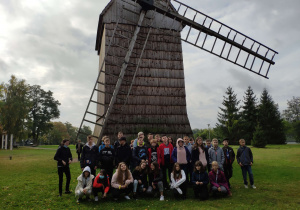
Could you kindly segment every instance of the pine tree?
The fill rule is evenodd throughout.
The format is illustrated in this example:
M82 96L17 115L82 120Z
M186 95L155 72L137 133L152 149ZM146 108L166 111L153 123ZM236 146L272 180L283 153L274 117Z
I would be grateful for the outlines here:
M265 134L261 126L258 124L255 129L255 132L253 134L253 140L251 142L252 146L260 148L264 148L267 144L267 141L265 137Z
M238 106L240 101L238 101L236 95L230 86L227 88L226 95L228 96L223 96L224 100L223 100L222 104L224 108L219 107L221 111L222 112L218 112L218 122L220 122L216 124L217 129L221 131L223 137L226 137L230 139L231 144L238 144L238 141L240 137L239 124L240 117L239 112L239 108Z
M241 127L243 134L243 138L247 140L252 141L253 137L253 133L254 133L256 129L257 123L258 110L256 105L257 101L256 97L251 87L249 86L245 93L244 99L243 101L244 105L242 106L243 110L241 113L241 123L242 129Z
M264 133L266 140L268 144L284 144L286 140L286 137L284 131L284 126L283 121L280 116L280 111L279 113L278 105L276 105L266 89L264 89L260 99L260 103L258 111L258 121Z

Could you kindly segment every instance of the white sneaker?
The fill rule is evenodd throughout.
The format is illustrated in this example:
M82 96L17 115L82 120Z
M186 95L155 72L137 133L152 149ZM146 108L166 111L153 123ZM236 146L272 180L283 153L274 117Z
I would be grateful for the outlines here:
M160 201L164 201L164 196L162 194L160 197Z
M130 200L130 197L127 195L123 197L126 198L124 199Z
M95 200L97 203L98 199L98 196L95 196Z
M256 186L255 185L251 185L252 188L255 189L256 189Z
M244 185L246 189L248 189L248 185Z

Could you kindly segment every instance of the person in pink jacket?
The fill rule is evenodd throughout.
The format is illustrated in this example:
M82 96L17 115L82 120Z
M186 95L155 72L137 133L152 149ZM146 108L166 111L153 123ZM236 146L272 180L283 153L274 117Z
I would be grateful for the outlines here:
M213 161L212 164L212 169L209 173L209 179L211 186L211 190L213 194L213 196L217 196L219 194L224 195L228 194L226 195L232 196L232 194L229 188L224 172L219 169L219 166L217 161Z
M117 169L112 178L111 182L112 192L113 198L117 201L119 198L121 194L125 194L125 199L130 200L129 193L132 191L133 187L133 177L127 166L125 162L120 162Z

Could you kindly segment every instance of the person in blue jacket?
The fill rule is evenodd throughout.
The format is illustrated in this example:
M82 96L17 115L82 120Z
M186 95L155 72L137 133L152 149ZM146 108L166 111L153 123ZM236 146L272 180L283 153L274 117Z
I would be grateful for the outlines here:
M194 171L192 175L192 181L195 198L199 198L201 200L207 200L209 197L208 186L209 180L208 175L206 171L206 169L203 165L201 161L196 161L194 167Z

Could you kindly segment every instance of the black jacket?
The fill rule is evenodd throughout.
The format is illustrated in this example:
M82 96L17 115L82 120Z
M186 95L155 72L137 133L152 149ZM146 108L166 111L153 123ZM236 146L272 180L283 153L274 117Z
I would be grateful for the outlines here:
M235 155L234 150L230 147L223 147L222 149L224 153L225 159L225 161L223 165L225 166L228 165L232 165L232 163L233 163L235 159ZM227 151L228 151L229 157L228 159L227 155Z
M99 161L101 162L101 166L104 168L112 168L114 163L115 155L115 150L110 147L107 148L105 147L100 151L99 156Z
M162 170L159 170L159 174L157 175L153 175L155 174L150 172L148 176L149 180L149 186L152 186L152 183L156 184L160 181L162 181L163 177L163 175Z
M141 180L142 184L144 187L145 188L147 188L148 187L147 174L143 172L137 171L139 170L134 170L132 176L133 174L133 179L135 180L139 180L137 181Z
M83 168L87 166L91 167L89 168L95 168L93 167L97 166L98 158L99 155L98 148L96 145L94 145L90 148L89 146L85 145L84 146L82 150L82 154L80 162L81 168Z
M192 164L194 165L196 161L199 161L199 148L194 148L193 147L191 156ZM204 150L207 163L208 166L209 163L209 159L208 150L205 146Z
M57 150L55 156L54 155L54 160L58 161L57 162L57 166L60 167L64 167L63 162L62 164L62 159L65 163L66 161L66 166L69 166L69 160L73 160L72 157L72 155L69 147L60 146Z
M134 167L138 166L140 164L141 160L146 160L144 161L148 160L148 150L146 146L141 146L143 147L138 146L134 148L132 152L133 164Z
M81 143L77 143L76 146L76 153L81 153L82 151L83 145Z
M250 162L254 163L253 162L253 156L252 152L250 148L246 146L242 147L240 147L237 152L237 160L238 164L241 163L243 164L241 165L250 165Z
M116 157L115 161L116 159L116 165L117 165L121 162L125 162L127 165L129 167L132 155L132 151L130 147L126 142L124 146L120 145L116 148L115 149Z
M197 180L199 182L203 182L204 185L207 185L209 182L209 178L207 173L206 171L202 173L197 172L193 172L192 175L192 181L193 185L196 185Z

